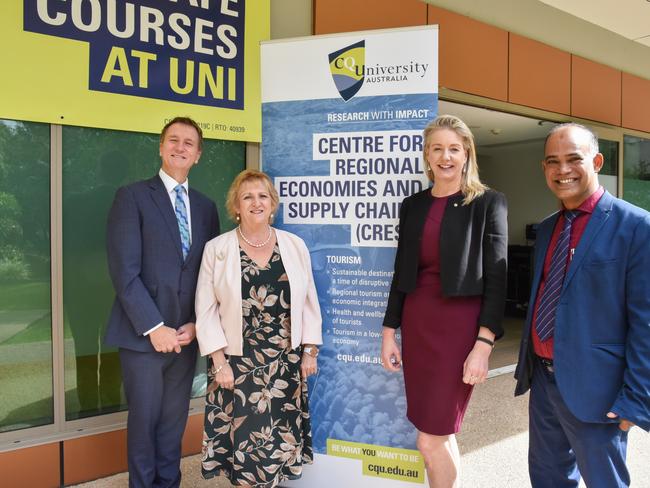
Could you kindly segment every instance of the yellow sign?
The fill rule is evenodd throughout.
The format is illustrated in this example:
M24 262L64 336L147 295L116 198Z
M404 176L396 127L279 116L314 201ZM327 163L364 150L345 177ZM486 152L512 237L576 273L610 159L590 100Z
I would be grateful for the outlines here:
M363 475L399 480L422 484L424 483L424 463L418 451L398 448L394 448L332 439L327 439L327 451L328 455L362 460Z
M261 141L260 80L260 42L269 38L270 0L39 0L3 0L0 10L0 41L3 47L3 75L0 79L0 118L157 133L167 120L179 115L188 115L201 124L205 137L246 141Z

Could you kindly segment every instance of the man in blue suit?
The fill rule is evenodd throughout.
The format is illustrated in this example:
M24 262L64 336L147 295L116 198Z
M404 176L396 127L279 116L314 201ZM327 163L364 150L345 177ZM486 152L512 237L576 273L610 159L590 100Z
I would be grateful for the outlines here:
M529 311L523 334L516 376L516 396L530 390L529 414L530 420L529 471L533 488L578 487L581 475L589 488L628 487L630 479L625 460L629 427L636 425L646 430L650 430L650 213L609 195L598 183L598 172L603 164L603 155L599 153L597 136L579 124L563 124L554 128L547 137L542 165L548 187L562 203L562 209L539 224L535 247L533 280Z
M181 443L187 419L196 358L194 298L200 264L205 243L219 233L219 220L215 204L204 195L188 187L187 177L192 166L198 163L202 146L202 130L191 118L177 117L166 124L161 133L159 150L162 162L161 170L155 177L120 188L117 192L108 217L107 246L109 270L116 294L104 342L119 349L123 383L129 408L127 438L129 477L129 486L140 488L179 487Z

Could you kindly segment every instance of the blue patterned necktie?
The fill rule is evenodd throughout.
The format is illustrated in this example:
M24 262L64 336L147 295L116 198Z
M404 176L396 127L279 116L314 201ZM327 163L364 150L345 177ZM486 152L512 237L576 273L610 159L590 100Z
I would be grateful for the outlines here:
M580 211L572 211L564 210L564 225L554 249L544 287L536 314L535 326L539 339L543 342L553 336L555 325L556 311L559 300L566 271L570 245L571 227L573 221Z
M191 242L190 239L187 210L183 196L185 189L182 185L178 185L173 189L176 193L175 206L175 212L179 228L181 239L183 258L185 259L189 252Z

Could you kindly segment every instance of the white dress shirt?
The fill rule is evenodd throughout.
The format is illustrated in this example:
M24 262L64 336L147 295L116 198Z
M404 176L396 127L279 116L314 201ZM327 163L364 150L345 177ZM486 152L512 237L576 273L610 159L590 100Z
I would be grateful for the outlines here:
M176 195L175 188L179 183L173 178L166 173L160 168L159 175L168 193L173 209L175 209ZM189 197L188 178L181 185L186 190L182 193L187 212L187 217L191 244L192 236L191 214Z

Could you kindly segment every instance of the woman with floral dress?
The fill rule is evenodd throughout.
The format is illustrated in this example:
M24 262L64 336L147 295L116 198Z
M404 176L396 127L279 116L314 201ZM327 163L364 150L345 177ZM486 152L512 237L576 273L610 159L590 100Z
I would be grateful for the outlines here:
M234 486L272 488L284 480L300 478L303 464L312 462L311 430L307 394L306 378L317 371L318 345L322 343L322 322L308 251L304 242L296 235L271 227L270 223L280 201L269 177L258 170L245 170L236 177L229 190L226 203L229 215L240 224L236 229L221 235L206 244L196 294L196 333L202 355L209 355L208 383L203 443L202 472L205 479L225 475Z

